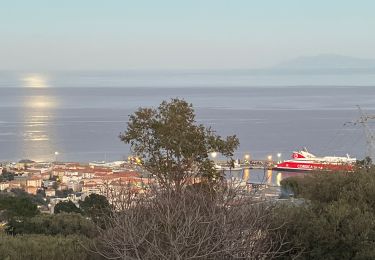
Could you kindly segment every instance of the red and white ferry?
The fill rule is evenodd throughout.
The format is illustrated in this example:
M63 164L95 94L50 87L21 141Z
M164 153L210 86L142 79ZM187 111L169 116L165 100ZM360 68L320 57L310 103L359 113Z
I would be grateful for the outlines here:
M327 171L349 171L353 170L354 165L356 161L356 158L352 158L348 155L345 157L328 156L322 157L318 157L308 152L306 149L302 151L293 152L291 160L287 160L276 165L275 170L286 171L320 171L318 170Z

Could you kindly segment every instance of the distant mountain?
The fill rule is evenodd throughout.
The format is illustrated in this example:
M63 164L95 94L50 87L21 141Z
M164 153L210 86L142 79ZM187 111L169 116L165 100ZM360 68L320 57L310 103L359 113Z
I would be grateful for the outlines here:
M368 69L372 70L375 69L375 59L366 59L347 56L331 54L321 54L323 55L311 56L306 56L300 57L287 61L280 63L272 69L300 70L323 70L327 69L331 70L342 69L352 69L357 70Z

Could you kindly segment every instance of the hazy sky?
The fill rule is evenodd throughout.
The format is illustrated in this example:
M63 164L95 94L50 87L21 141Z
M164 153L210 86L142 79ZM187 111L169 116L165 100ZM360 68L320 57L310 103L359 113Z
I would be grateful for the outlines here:
M0 0L0 69L13 70L97 69L144 69L255 68L271 66L285 60L303 55L313 55L323 53L332 53L367 58L375 58L375 0L193 0L23 0Z

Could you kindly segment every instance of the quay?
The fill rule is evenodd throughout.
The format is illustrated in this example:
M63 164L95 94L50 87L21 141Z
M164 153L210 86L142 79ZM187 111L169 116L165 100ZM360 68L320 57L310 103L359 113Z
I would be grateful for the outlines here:
M275 166L276 162L268 160L257 160L245 161L235 160L234 163L231 168L233 169L231 170L240 169L271 169ZM228 161L220 160L218 160L214 163L218 166L228 169L230 168Z

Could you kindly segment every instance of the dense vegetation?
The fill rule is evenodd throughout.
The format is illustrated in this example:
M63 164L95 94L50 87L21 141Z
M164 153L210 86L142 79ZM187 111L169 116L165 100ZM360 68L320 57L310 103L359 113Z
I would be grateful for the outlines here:
M102 227L104 220L105 222L105 218L109 216L111 212L111 207L106 197L101 195L95 194L90 194L90 195L86 197L83 201L79 201L79 203L80 209L83 215L89 218L96 224Z
M95 237L96 233L96 228L93 222L85 218L78 214L74 213L61 213L56 215L44 214L40 214L31 218L27 218L22 221L17 221L13 219L10 220L7 225L6 231L11 234L34 234L57 235L79 235L91 238Z
M89 248L90 242L87 238L75 235L70 235L66 236L60 235L55 236L47 235L23 235L13 236L2 234L0 234L0 259L19 260L27 259L34 260L86 260L99 259L95 255L84 249L84 247Z
M32 217L39 213L39 211L36 204L34 204L30 198L25 196L13 196L10 194L0 194L0 220L5 221L6 221L13 218L19 219L20 218Z
M61 211L61 213L53 215L40 213L37 206L37 199L33 196L18 190L0 194L0 217L4 224L5 224L0 232L0 259L86 259L101 259L98 255L93 253L89 250L98 234L97 229L93 221L86 217L76 213L68 213ZM86 211L90 211L91 207L96 209L102 206L96 204L97 200L108 206L108 202L103 202L103 198L93 201L89 199L89 204L85 207Z
M291 243L284 247L295 251L301 251L299 259L375 259L375 169L367 167L363 169L358 168L355 172L344 172L313 174L302 177L292 177L282 181L283 188L295 193L296 198L293 203L283 203L275 212L275 223L286 223L285 228L286 240Z
M14 178L15 174L11 172L9 172L5 169L3 169L0 175L0 182L10 181L14 180Z
M72 201L68 200L69 201L62 201L56 204L54 208L54 213L57 214L64 212L67 213L81 213L81 211Z

